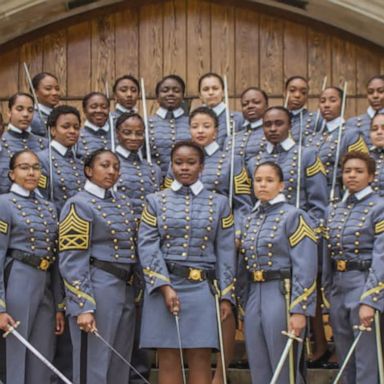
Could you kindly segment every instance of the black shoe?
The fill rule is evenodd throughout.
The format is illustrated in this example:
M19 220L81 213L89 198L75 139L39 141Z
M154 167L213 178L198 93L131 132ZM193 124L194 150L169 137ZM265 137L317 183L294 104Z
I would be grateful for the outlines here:
M311 369L338 369L339 366L337 362L330 362L328 361L331 356L332 356L333 352L328 349L327 349L322 356L315 360L309 361L307 363L308 368Z

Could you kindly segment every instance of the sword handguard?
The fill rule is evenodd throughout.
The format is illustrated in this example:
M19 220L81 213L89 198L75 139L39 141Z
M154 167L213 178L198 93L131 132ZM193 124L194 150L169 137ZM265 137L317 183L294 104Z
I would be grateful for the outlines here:
M304 342L303 341L303 339L294 335L293 333L290 333L286 331L282 331L281 333L289 338L290 338L300 343Z
M369 332L373 329L370 327L366 327L363 325L354 325L353 328L355 330L363 331L367 331Z
M7 331L3 334L3 338L5 338L11 333L20 325L20 321L16 321L15 325L13 326L8 325L8 331Z

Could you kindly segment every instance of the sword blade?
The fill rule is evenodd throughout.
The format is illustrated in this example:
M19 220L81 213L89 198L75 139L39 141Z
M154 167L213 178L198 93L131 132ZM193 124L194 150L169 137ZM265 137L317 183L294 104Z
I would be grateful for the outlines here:
M181 336L179 320L179 316L176 314L174 314L178 339L180 356L181 365L183 380L183 384L186 384L186 378L184 361L183 356L183 352L181 340Z
M275 371L271 381L270 384L276 384L282 370L285 362L290 351L294 340L293 338L289 338L286 344L282 354Z
M380 313L377 309L375 312L375 326L376 334L377 354L379 373L379 379L380 384L384 384L384 373L383 358L383 354L381 340L380 318Z

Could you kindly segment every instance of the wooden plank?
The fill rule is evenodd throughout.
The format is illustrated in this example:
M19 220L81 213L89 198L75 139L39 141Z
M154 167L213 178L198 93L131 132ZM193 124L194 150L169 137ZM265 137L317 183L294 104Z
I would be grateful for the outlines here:
M307 27L290 21L285 21L284 26L284 81L290 77L296 75L300 75L307 79L308 73L308 68L307 63L308 63L307 40Z
M176 74L180 76L184 79L186 78L187 67L186 60L187 43L186 20L186 0L173 0L171 1L164 2L164 19L163 23L164 29L164 50L163 54L164 68L164 74Z
M115 32L114 27L114 19L113 14L103 16L92 19L92 34L91 55L92 59L91 64L92 71L91 76L91 90L94 91L106 92L106 82L108 82L110 96L112 84L115 78L115 43L114 36Z
M66 95L67 81L66 83L67 63L67 49L66 30L60 30L59 31L49 34L44 37L43 67L43 70L51 73L55 75L58 79L61 91L62 96Z
M308 77L310 90L310 94L319 96L321 93L323 82L326 75L327 77L327 84L331 85L331 44L329 35L309 28L308 33Z
M33 75L34 76L42 71L43 57L43 37L35 40L30 41L23 44L20 49L20 55L19 78L19 89L22 91L29 91L29 88L24 69L23 63L26 63L28 66L30 74L33 79Z
M345 114L344 117L346 121L349 118L357 115L356 101L355 97L347 97L346 104Z
M0 92L0 98L9 98L13 94L17 92L18 88L19 62L19 51L17 47L1 55L0 64L0 85L1 83Z
M189 96L198 96L198 79L205 73L211 70L211 59L210 46L211 42L210 33L210 4L199 0L188 0L188 5L187 12L188 16L187 21L187 87Z
M116 78L126 74L130 74L137 77L139 72L139 21L137 8L127 8L115 14L115 52Z
M368 105L369 105L366 97L358 97L356 100L356 115L359 115L364 113L367 111Z
M147 96L151 97L155 97L155 85L163 76L163 10L162 3L158 3L142 6L140 9L139 37L139 69L140 73L139 75L145 79Z
M370 78L375 75L379 74L380 64L380 56L373 51L362 46L356 46L356 65L357 69L356 78L356 91L358 95L365 95L367 90L367 83Z
M382 55L380 67L381 67L380 69L380 73L382 73L383 75L384 71L384 53L382 53Z
M235 88L235 50L234 46L235 38L235 29L234 8L230 6L213 3L211 5L211 53L212 71L222 75L220 76L227 75L228 87L228 92L231 97L234 94Z
M91 88L91 27L89 22L87 21L69 27L67 31L67 42L68 46L67 51L67 95L70 97L81 97L90 92Z
M283 25L281 19L265 15L261 15L260 22L260 49L259 53L260 61L260 85L263 90L272 95L281 95L283 91Z
M236 69L235 74L235 87L236 95L239 96L243 90L250 86L258 86L260 81L259 74L259 63L258 59L259 45L259 14L251 10L239 8L235 10L235 52L236 61L235 65Z

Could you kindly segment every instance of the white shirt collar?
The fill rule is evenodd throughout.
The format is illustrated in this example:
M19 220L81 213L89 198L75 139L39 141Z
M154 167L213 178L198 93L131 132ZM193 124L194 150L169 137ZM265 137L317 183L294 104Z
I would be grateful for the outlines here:
M30 191L26 189L15 183L12 183L10 190L10 191L15 193L21 196L25 197L29 197L30 195ZM42 196L39 190L36 188L34 191L37 196L41 198Z
M222 114L226 108L226 106L224 102L221 102L221 103L211 109L215 112L215 114L218 116Z
M189 186L193 194L196 196L202 191L204 187L201 181L199 180L198 179L195 183ZM180 189L184 186L176 180L174 180L171 185L171 189L176 192L180 190Z
M305 109L305 107L302 107L302 108L294 110L290 110L290 113L294 116L296 116L300 114L300 113L304 113Z
M37 110L38 109L46 115L49 116L52 111L52 108L49 107L41 104L39 102L38 104L38 108L36 107L35 109Z
M120 145L119 144L116 148L116 152L118 153L126 159L128 158L131 153L132 152L126 149ZM140 161L143 161L143 157L141 147L137 152Z
M288 151L296 144L294 140L290 137L287 137L283 142L279 143L285 151ZM267 144L266 149L269 154L271 154L274 148L274 145L268 141L267 140Z
M100 127L93 124L87 120L86 120L84 125L94 131L97 132L100 130L105 130L103 131L108 132L109 130L109 125L108 120L103 127Z
M284 195L285 194L279 193L277 196L269 201L268 202L269 205L273 205L281 202L285 202L286 200L286 199ZM258 200L255 205L252 211L254 211L259 208L259 207L261 204L260 200Z
M137 111L137 110L134 106L132 109L128 109L121 105L122 104L117 103L115 109L123 113L136 113Z
M262 118L255 121L251 122L250 122L247 120L246 119L242 125L243 127L247 127L249 125L251 129L255 129L261 127L263 124L263 120Z
M354 194L357 199L358 200L360 201L361 200L368 195L373 192L371 186L367 186L367 187L360 191ZM349 196L350 194L348 190L344 193L344 195L341 201L345 202Z
M333 132L334 131L339 127L343 125L345 121L340 115L339 117L335 118L335 119L328 122L326 122L326 127L329 132Z
M57 141L56 140L52 140L51 142L51 146L58 152L63 156L65 156L67 152L72 150L72 147L66 147Z
M184 115L184 110L180 107L174 110L170 111L160 106L156 112L157 115L163 119L165 119L168 112L173 112L174 117L175 119L183 115Z
M87 179L84 186L84 190L94 195L99 198L104 199L106 191L105 189L98 186L89 180ZM112 195L114 194L111 188Z
M374 116L375 116L376 112L370 105L367 110L367 113L372 120Z
M213 141L213 142L204 147L204 149L206 153L208 156L212 156L220 147L216 141Z
M29 127L24 131L16 127L10 123L8 125L8 130L12 131L16 133L20 134L26 131L26 132L30 133L31 131L31 127Z

